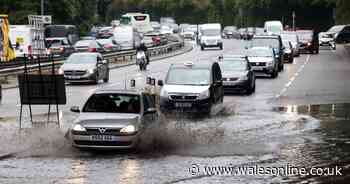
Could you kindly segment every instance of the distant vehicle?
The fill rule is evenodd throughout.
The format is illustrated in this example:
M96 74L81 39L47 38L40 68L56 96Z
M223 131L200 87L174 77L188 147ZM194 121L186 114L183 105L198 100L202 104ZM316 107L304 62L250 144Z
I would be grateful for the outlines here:
M110 87L105 87L94 92L88 99L83 106L81 111L78 106L73 106L70 111L78 113L80 114L69 131L69 136L74 147L81 148L119 149L125 149L136 148L142 141L141 136L149 125L157 120L158 117L155 103L151 95L140 91L132 90L121 90Z
M173 29L171 27L164 25L162 25L160 29L160 32L161 34L170 35L174 33Z
M247 30L247 28L241 28L237 30L239 31L238 32L240 36L239 40L240 39L244 39L244 36Z
M284 55L284 60L290 62L288 63L293 63L294 59L293 47L290 41L283 41L283 44L285 48Z
M149 14L139 13L128 13L123 15L122 15L120 19L120 24L123 25L130 25L134 28L139 32L141 33L145 33L153 30L150 20L150 18Z
M181 31L181 35L184 39L188 39L195 40L196 36L196 31L189 26L185 28Z
M350 41L350 25L336 25L332 27L325 33L331 35L333 35L332 36L338 44L339 43L349 43Z
M84 52L80 53L72 53L60 68L58 72L59 74L63 74L66 81L69 82L94 82L96 85L101 79L105 82L109 82L109 66L108 61L103 59L103 56L99 53Z
M224 93L222 83L222 77L220 67L217 62L210 62L202 61L195 64L191 63L177 64L172 64L167 73L164 84L162 80L158 81L158 85L162 86L160 94L160 110L165 113L173 111L197 112L205 114L210 114L211 108L215 105L223 103Z
M58 37L65 37L71 42L69 43L75 44L79 39L79 33L77 27L73 25L49 25L45 27L45 38Z
M161 27L160 23L156 21L152 21L150 22L153 29L153 31L159 31Z
M255 28L253 27L248 27L246 31L246 32L245 36L246 40L251 40L255 34Z
M24 55L28 56L30 53L35 54L33 53L32 52L32 47L33 45L32 40L34 40L33 36L34 34L34 30L28 25L10 25L10 30L9 35L12 46L15 49L16 57L24 57Z
M278 75L278 70L279 72L278 65L278 61L276 57L275 56L275 50L271 47L264 47L258 46L260 47L253 47L249 49L247 55L252 69L256 74L263 73L267 74L271 76L271 78L276 78Z
M260 35L265 34L264 29L265 28L259 27L255 27L255 35Z
M147 36L149 35L144 34L142 38L142 42L144 43L147 48L155 46L155 43L152 36Z
M282 25L281 21L266 21L264 24L264 31L268 33L279 34L281 34L283 31L283 23Z
M46 41L46 46L48 50L48 53L54 55L63 56L67 57L68 56L75 51L74 47L73 46L68 40L66 37L60 37L56 38L48 38L44 41Z
M296 31L298 35L300 42L300 50L303 51L309 51L307 52L318 54L319 52L319 39L317 34L315 34L313 30L300 30Z
M275 57L276 57L278 61L278 65L279 71L282 71L284 68L284 52L285 48L283 45L282 40L280 35L256 35L252 38L251 45L253 47L271 47L274 49Z
M81 40L77 42L76 42L74 46L75 51L78 52L97 52L101 53L105 52L105 51L102 45L95 40Z
M329 47L334 50L336 50L336 44L335 40L333 36L334 36L333 34L329 34L324 32L322 33L323 32L319 33L319 47Z
M300 43L299 38L296 32L292 31L286 31L281 34L282 41L290 41L292 45L293 49L294 56L299 56L300 54L299 41Z
M2 99L2 85L0 83L0 103Z
M211 24L204 24L200 26L200 30L201 34L200 39L201 50L203 50L208 47L219 47L221 51L223 48L223 43L221 35L221 25L218 23L213 23Z
M96 41L103 46L104 50L108 52L112 52L119 51L121 50L120 44L119 46L115 41L116 40L110 39L97 39Z
M219 57L219 62L218 62L222 71L222 76L224 92L226 93L230 93L234 92L241 91L245 92L247 94L251 94L256 91L255 90L255 75L252 69L251 68L248 58L246 56L236 55L224 55Z
M153 43L156 46L163 45L167 44L168 40L166 36L163 34L162 34L158 31L154 31L146 33L143 35L146 36L152 37Z
M223 38L239 38L239 35L237 31L237 27L235 26L226 26L225 28L224 26L223 33Z
M113 36L113 27L104 27L100 29L97 33L96 37L100 39L107 38L109 38Z
M160 23L163 27L163 25L166 26L170 27L173 32L174 33L178 33L179 31L179 27L176 23L175 19L172 17L161 17L160 19Z
M113 37L117 44L121 46L121 50L128 50L133 49L140 44L141 40L141 38L140 34L136 29L131 26L128 26L122 25L114 28Z

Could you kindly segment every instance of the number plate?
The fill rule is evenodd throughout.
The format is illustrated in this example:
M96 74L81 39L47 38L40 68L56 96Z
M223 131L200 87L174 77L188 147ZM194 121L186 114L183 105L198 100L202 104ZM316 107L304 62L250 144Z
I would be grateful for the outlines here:
M109 135L92 135L91 138L91 140L96 141L113 141L113 139L114 141L113 136Z
M80 76L68 76L69 79L80 79Z
M192 104L190 103L175 103L175 107L180 108L187 108L192 107Z

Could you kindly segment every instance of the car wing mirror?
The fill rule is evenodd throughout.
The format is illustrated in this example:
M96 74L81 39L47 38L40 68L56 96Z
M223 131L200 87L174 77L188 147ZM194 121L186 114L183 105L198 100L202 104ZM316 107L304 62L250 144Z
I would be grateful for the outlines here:
M164 84L162 80L158 80L158 86L163 86Z
M148 108L145 112L145 114L153 114L157 112L157 109L152 107L150 108Z
M102 60L101 64L102 63L103 64L107 64L107 60Z
M80 113L80 109L79 106L72 106L70 110L71 112Z

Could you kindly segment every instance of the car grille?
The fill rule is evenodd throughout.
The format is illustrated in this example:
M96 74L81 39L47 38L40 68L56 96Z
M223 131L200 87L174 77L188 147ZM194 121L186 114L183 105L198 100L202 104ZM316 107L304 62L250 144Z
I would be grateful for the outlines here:
M253 62L252 61L251 66L266 66L266 63L262 62Z
M170 99L173 100L181 101L182 100L186 101L191 100L196 100L197 98L197 96L191 95L170 95Z
M75 76L81 76L86 74L86 71L76 70L66 70L68 71L64 71L64 75Z
M87 128L86 130L87 134L92 135L111 135L116 136L125 135L121 133L120 132L121 129L106 129L104 133L101 133L98 128Z
M184 37L192 37L192 34L184 34Z
M225 81L236 81L240 78L234 77L236 78L222 78L224 82Z
M78 145L95 146L129 146L133 143L130 141L81 141L75 140L74 143Z

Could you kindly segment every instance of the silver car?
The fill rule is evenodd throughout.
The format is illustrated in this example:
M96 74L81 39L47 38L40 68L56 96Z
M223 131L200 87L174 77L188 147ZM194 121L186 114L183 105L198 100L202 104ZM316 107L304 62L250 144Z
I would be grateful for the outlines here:
M247 54L250 65L252 69L256 74L261 73L267 74L271 76L271 78L276 78L278 75L278 62L275 55L276 55L273 48L269 47L253 47L248 50L248 54Z
M80 53L72 53L60 68L58 73L62 75L63 74L66 81L71 83L74 82L91 82L98 83L100 79L105 82L109 82L109 70L108 61L103 59L103 57L100 53L92 52L84 52Z
M81 111L76 105L71 108L72 112L80 113L78 117L69 131L73 147L84 148L105 148L122 149L137 148L140 138L146 127L156 120L157 116L157 111L155 107L154 98L149 94L134 90L120 90L108 88L98 90L90 96Z

